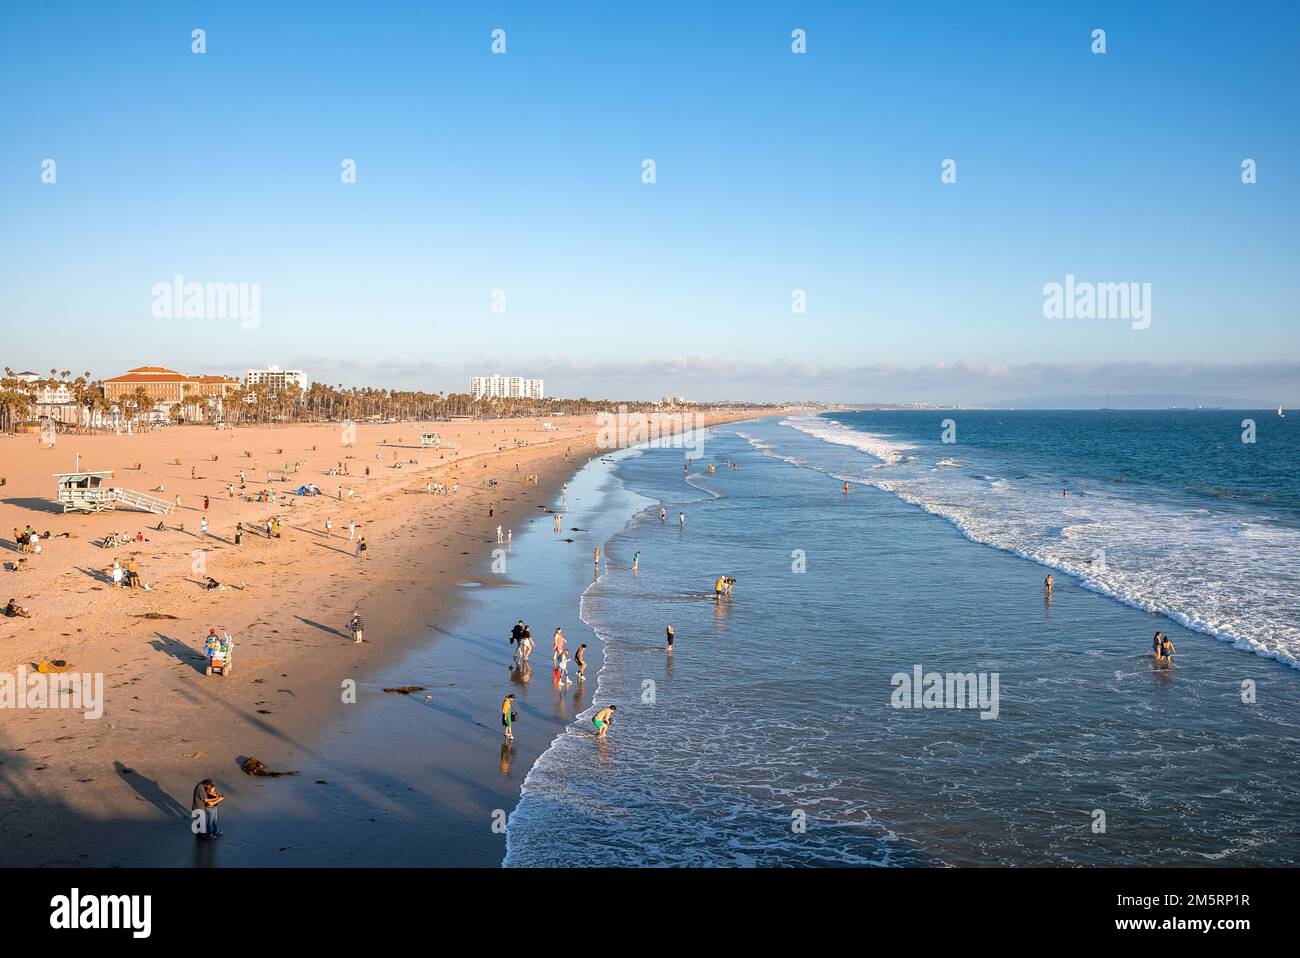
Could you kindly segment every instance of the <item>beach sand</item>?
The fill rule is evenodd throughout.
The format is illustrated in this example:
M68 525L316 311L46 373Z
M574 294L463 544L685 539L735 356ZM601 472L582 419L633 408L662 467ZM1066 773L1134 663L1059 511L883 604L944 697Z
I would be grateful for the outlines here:
M342 709L341 677L376 674L420 642L430 616L452 618L463 580L483 569L496 543L496 526L519 531L596 452L596 422L559 419L546 431L539 420L502 420L455 424L358 424L347 448L339 425L242 428L172 427L130 436L61 436L51 451L32 436L0 438L0 527L6 534L0 602L12 597L35 613L32 619L0 618L0 672L13 675L42 661L66 660L75 672L104 675L104 716L94 721L71 709L31 708L0 713L0 866L149 864L148 845L161 825L181 829L195 782L210 775L229 796L271 780L245 778L236 766L246 756L258 757L274 769L296 769L315 728ZM90 515L61 513L52 474L74 470L78 452L82 470L114 470L112 484L172 500L180 494L182 508L165 517L126 508ZM205 676L201 646L210 626L237 639L232 677ZM425 742L425 760L441 764L447 782L472 778L465 742ZM26 572L6 571L20 556L8 530L27 526L73 537L42 540L43 553L29 557ZM133 556L151 590L116 590L104 570ZM277 505L238 499L239 470L245 470L248 494L273 487ZM109 549L98 545L109 531L142 532L146 541ZM346 629L354 607L364 615L367 641L358 649ZM346 526L357 521L369 547L366 560L356 559ZM433 429L459 449L420 449L419 435ZM271 514L285 519L282 539L265 539L261 526ZM428 482L460 483L457 495L431 495ZM204 590L202 573L246 589ZM304 481L318 484L323 496L291 495ZM709 422L747 419L754 413L729 410ZM265 482L267 471L287 468L289 481ZM247 528L241 548L233 545L235 523ZM201 517L211 524L207 543L198 536ZM343 460L352 476L326 475ZM445 862L485 864L481 856ZM503 631L515 610L502 610ZM498 701L481 704L490 716ZM317 858L312 864L348 864Z

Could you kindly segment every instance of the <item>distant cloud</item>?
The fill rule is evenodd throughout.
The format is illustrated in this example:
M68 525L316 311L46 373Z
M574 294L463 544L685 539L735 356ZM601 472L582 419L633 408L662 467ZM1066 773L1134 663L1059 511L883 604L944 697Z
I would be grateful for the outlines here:
M499 373L543 377L550 395L650 399L669 394L704 400L734 399L759 400L815 399L836 402L901 402L926 401L974 404L1002 402L1028 396L1185 395L1250 398L1290 404L1300 400L1300 362L1283 361L1236 364L1176 363L1044 363L1013 365L958 361L906 367L885 363L860 366L833 366L799 362L745 362L702 355L615 362L591 362L550 359L522 360L487 357L468 362L443 364L394 360L370 363L299 357L291 365L307 370L312 378L323 382L464 392L470 375Z

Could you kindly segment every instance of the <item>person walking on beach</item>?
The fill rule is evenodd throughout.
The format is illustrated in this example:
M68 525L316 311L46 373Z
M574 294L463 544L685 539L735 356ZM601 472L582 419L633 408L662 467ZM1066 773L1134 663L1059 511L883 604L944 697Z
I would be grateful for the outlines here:
M523 632L522 639L519 645L521 652L521 665L526 665L533 649L534 645L533 639L531 635L531 631L529 626L525 624Z
M332 518L327 516L324 523L324 528L327 538L332 538Z
M670 625L666 627L667 652L671 654L673 650L673 644L675 636L674 628Z
M585 652L587 645L583 642L575 652L574 661L577 667L577 676L579 681L585 680L585 675L586 665Z
M349 626L355 644L362 644L364 627L363 620L358 610L354 610Z
M347 527L348 529L348 538L350 542L354 541L357 527L355 521L350 521Z
M504 735L507 740L513 741L514 738L512 728L514 722L517 718L517 714L513 710L513 703L514 695L512 693L506 695L502 702L502 716L501 720L504 728Z
M206 540L208 536L209 525L206 515L200 518L200 538Z
M517 668L521 663L521 659L523 647L522 645L525 632L525 628L522 619L517 621L510 634L509 641L514 649L511 668Z
M236 527L234 539L235 546L242 546L243 534L242 522L238 522Z
M616 705L611 705L599 710L593 717L593 724L596 730L597 737L604 738L608 729L610 723L617 708Z
M361 534L358 539L356 549L356 557L360 560L366 559L367 545L365 534Z
M210 503L209 496L205 494L203 502L203 508L206 512L209 508Z
M498 545L504 542L502 526L498 525L496 528L496 541Z
M566 641L561 628L557 627L554 632L553 641L553 663L558 665L560 659L566 655Z
M133 555L128 561L127 568L127 587L133 590L139 587L140 584L138 562Z
M119 590L122 586L124 571L116 557L113 562L113 566L111 572L111 576L114 587Z

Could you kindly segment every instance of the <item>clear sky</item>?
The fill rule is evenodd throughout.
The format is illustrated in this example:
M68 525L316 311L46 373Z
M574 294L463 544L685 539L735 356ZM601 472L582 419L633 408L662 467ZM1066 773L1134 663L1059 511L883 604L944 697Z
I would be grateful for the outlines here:
M323 381L464 391L469 373L545 375L551 394L978 401L1049 392L1177 390L1300 401L1300 55L1300 4L1161 3L123 3L2 4L0 12L0 363L44 371L54 366L108 376L149 361L193 372L238 372L250 365L300 366ZM1043 286L1070 274L1082 281L1151 283L1151 324L1043 317ZM180 274L188 281L260 283L261 313L255 329L221 319L155 318L151 288ZM806 289L807 313L791 313L792 289ZM793 29L807 31L807 54L791 53ZM943 160L957 161L957 183L940 183ZM1240 182L1245 158L1257 161L1258 183ZM340 182L343 160L356 160L357 183ZM206 54L191 52L193 29L206 30ZM1106 53L1091 52L1093 28L1106 30ZM56 160L57 182L41 183L43 160ZM490 51L495 28L506 30L506 54ZM640 181L645 158L655 160L657 183ZM505 290L506 313L491 311L495 289Z

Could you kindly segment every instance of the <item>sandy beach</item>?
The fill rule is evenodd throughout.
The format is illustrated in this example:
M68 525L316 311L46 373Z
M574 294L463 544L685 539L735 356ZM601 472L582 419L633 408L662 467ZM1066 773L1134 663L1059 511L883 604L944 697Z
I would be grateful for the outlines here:
M49 450L34 435L0 439L0 528L5 529L4 594L32 611L33 618L0 618L0 673L15 674L44 662L64 661L75 673L103 675L103 717L91 720L70 708L7 709L0 736L0 865L118 865L173 819L188 819L189 795L198 779L214 776L228 795L250 782L237 767L249 755L281 770L326 717L343 709L342 680L376 672L408 651L428 615L454 611L463 579L482 573L496 544L496 528L518 531L557 498L560 486L596 453L596 423L559 420L548 430L537 420L357 425L354 437L332 425L220 430L204 427L172 427L134 435L64 435ZM90 515L61 513L52 475L78 468L113 471L112 484L182 504L171 516L125 508ZM236 637L235 668L231 677L205 676L202 643L210 627ZM137 560L144 589L116 589L108 572L114 560ZM53 533L17 572L20 556L10 529ZM424 758L448 762L448 780L458 777L464 750L449 748L441 758L435 742ZM358 649L347 629L354 608L364 616L366 642ZM419 434L433 430L457 448L420 449ZM358 559L346 528L353 521L367 540L367 558ZM144 540L106 549L103 538L117 530ZM283 518L281 538L266 538L263 525L271 515ZM431 494L431 483L459 484L457 494ZM304 482L319 485L321 496L293 495ZM263 490L275 489L277 503L251 501ZM241 547L232 541L237 522L246 529ZM750 413L730 412L709 422L746 418ZM266 482L268 470L283 470L285 479ZM208 575L229 588L204 589ZM210 536L201 538L200 521L207 517ZM330 475L342 462L350 475ZM488 716L498 703L480 704Z

